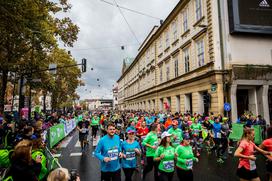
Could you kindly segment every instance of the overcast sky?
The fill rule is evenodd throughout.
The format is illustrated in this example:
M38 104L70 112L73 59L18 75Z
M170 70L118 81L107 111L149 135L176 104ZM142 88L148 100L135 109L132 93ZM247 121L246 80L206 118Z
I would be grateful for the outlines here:
M87 72L83 74L82 78L86 85L77 89L80 99L101 98L112 98L112 90L113 86L121 75L121 70L123 59L126 57L136 57L139 46L137 39L141 44L154 25L159 25L159 20L157 19L144 16L122 9L121 9L137 38L134 37L117 7L112 6L100 0L69 0L73 7L66 16L69 16L80 28L78 39L73 48L66 48L72 51L71 52L74 58L80 63L82 58L87 58ZM117 4L124 7L142 12L158 18L165 19L178 2L178 0L116 0ZM104 0L113 4L115 0ZM125 45L125 49L121 50L121 45ZM92 67L94 71L90 71Z

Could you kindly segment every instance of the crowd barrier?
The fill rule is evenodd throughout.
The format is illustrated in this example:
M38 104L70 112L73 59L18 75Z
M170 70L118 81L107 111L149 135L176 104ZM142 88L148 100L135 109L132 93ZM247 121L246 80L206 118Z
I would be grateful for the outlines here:
M47 130L47 137L48 147L51 149L75 129L78 121L78 119L73 119L66 121L64 124L62 123L56 125L49 128L49 130Z
M230 135L229 134L229 139L236 141L240 140L243 134L244 125L243 124L233 123L232 126L232 131ZM262 131L262 129L260 125L255 125L253 126L255 133L255 138L254 142L257 144L261 144L263 140Z

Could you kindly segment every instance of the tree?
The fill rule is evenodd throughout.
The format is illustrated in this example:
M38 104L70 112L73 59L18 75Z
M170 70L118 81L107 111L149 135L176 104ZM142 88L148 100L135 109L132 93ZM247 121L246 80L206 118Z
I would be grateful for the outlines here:
M73 46L73 43L77 40L77 36L79 29L67 16L61 19L53 16L60 12L67 12L71 7L71 5L67 3L67 0L59 0L57 4L55 0L12 0L14 1L6 0L2 0L0 3L0 58L1 82L0 107L0 113L2 113L4 108L4 99L7 86L8 74L9 71L15 71L21 74L25 73L34 69L41 69L45 67L44 65L49 63L44 61L49 53L58 46L57 41L59 39L63 42L65 46Z

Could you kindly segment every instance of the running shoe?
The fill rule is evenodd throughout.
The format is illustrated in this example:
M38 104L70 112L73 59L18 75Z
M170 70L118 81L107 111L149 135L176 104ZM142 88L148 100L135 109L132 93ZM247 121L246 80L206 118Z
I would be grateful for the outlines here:
M217 163L221 163L220 164L224 163L224 160L222 158L218 158L220 159L217 159Z

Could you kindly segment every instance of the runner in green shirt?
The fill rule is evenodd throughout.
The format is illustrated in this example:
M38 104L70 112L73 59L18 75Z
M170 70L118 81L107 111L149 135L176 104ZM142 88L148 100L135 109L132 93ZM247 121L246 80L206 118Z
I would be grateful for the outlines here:
M173 177L174 173L174 168L175 150L173 146L172 148L171 141L171 137L172 135L165 131L166 132L163 132L161 137L162 139L159 147L157 148L154 159L155 161L159 161L159 167L158 167L160 175L160 180L167 181L171 181Z
M91 124L92 132L92 136L95 141L96 139L97 133L99 125L100 119L96 114L92 117Z
M175 149L175 153L177 157L177 164L176 162L177 173L179 180L193 181L193 170L192 172L193 165L193 161L198 162L198 158L194 157L193 151L191 146L190 145L190 136L188 135L184 135L184 138L181 145L180 145Z
M183 140L182 135L182 131L179 127L178 129L178 122L177 120L173 120L172 123L173 127L168 130L168 133L171 134L172 134L171 141L174 148L176 148L179 144L180 146L180 142Z
M146 176L151 170L152 172L153 166L154 168L154 175L155 181L157 181L159 180L158 173L158 164L156 161L155 163L153 157L154 159L155 152L158 146L157 128L157 124L152 124L151 127L151 132L149 132L144 140L143 139L142 145L146 147L146 160L147 162L145 167L143 171L143 179L144 181Z

